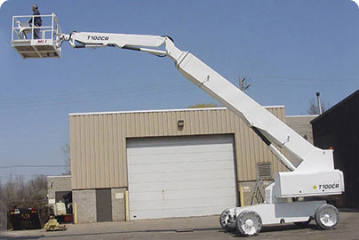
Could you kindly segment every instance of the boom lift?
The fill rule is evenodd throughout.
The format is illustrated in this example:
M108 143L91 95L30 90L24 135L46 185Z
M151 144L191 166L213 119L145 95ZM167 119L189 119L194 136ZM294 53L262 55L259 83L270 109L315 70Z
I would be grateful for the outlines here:
M54 38L55 44L50 40L51 46L50 52L60 52L62 43L66 41L74 48L87 48L116 47L123 49L145 52L156 56L167 57L174 61L176 67L182 75L220 102L242 119L259 136L281 163L288 168L289 172L280 172L275 175L274 182L265 189L265 203L256 205L241 207L232 207L224 210L220 216L220 224L224 229L229 230L237 229L241 234L248 236L257 234L261 229L262 225L273 224L294 223L298 225L306 225L314 218L318 226L323 229L334 229L339 222L339 214L337 209L323 200L309 201L292 201L292 199L301 199L305 197L320 197L344 193L344 187L343 172L334 169L332 150L325 150L315 147L227 80L189 52L182 51L175 46L173 40L167 36L162 36L119 34L86 32L74 32L67 34L56 32ZM28 41L29 49L33 46L46 39ZM19 41L24 44L24 39L12 39L12 45L15 49ZM43 54L37 57L59 57L61 54ZM28 52L24 54L18 51L24 58L36 56ZM278 147L285 150L288 154L288 158L278 150Z

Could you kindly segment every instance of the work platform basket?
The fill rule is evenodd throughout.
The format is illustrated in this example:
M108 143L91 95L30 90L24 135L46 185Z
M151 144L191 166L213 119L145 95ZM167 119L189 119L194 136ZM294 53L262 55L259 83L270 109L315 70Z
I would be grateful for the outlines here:
M61 32L58 20L55 14L49 15L37 15L17 16L13 16L12 21L12 29L11 46L24 58L40 58L61 57L61 46L58 38L59 38ZM36 17L41 17L42 21L42 26L37 26L33 24ZM32 21L29 22L30 18Z

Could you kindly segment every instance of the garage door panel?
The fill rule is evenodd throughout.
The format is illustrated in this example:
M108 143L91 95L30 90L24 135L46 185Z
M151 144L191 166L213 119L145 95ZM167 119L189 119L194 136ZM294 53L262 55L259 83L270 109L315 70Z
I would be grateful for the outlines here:
M129 168L136 167L136 174L156 172L160 169L163 170L159 172L168 173L183 172L187 171L192 172L197 172L200 174L205 171L211 170L214 168L220 170L233 169L233 160L224 159L226 160L221 159L218 161L206 161L196 162L195 156L192 156L189 162L183 162L178 161L178 162L159 164L155 163L151 165L152 164L140 165L130 165Z
M213 179L213 176L218 176L218 178L231 179L234 177L234 173L232 168L228 168L230 169L214 170L202 171L201 174L193 174L193 172L175 172L170 174L172 175L167 175L156 173L152 173L154 172L149 173L133 174L129 176L129 180L132 184L143 183L145 178L146 180L147 181L143 184L148 184L153 185L153 183L155 183L165 181L193 181L202 179L207 180Z
M217 209L217 208L221 207L220 211L214 213L219 214L225 209L229 207L235 207L235 205L231 205L231 202L229 201L219 205L217 204L218 200L215 198L211 199L209 198L205 200L205 202L203 198L201 199L191 199L185 200L187 199L176 200L164 202L150 201L147 203L146 208L143 204L139 203L138 204L134 203L131 215L135 215L139 211L154 210L158 210L158 212L165 211L169 211L172 209L182 208L183 209L192 209L192 213L188 216L193 216L199 214L198 211L204 208L208 208L212 207ZM204 215L214 215L211 211L210 213L201 213ZM138 215L138 217L143 219L142 215ZM171 216L174 217L179 217L177 216Z
M174 151L175 152L181 152L180 156L181 155L192 154L202 153L204 149L206 152L211 153L223 152L224 153L233 150L233 149L230 144L223 145L219 145L207 144L209 145L201 146L178 146L172 147L146 148L132 149L134 150L133 152L131 148L129 151L130 154L137 157L149 155L154 156L163 156L172 155ZM210 146L210 148L207 147Z
M191 162L191 159L188 157L196 158L198 162L214 161L230 159L233 159L233 150L223 151L215 151L211 152L207 150L198 150L198 152L193 153L189 152L183 153L185 152L178 153L179 149L174 149L171 153L165 154L160 153L153 155L149 153L145 153L142 155L133 155L129 152L131 156L131 161L130 165L139 165L156 163L159 164L177 162ZM177 153L178 154L172 154Z
M135 191L132 191L133 194L138 193L154 191L167 191L190 190L200 190L203 188L209 189L214 189L230 187L231 188L235 187L235 184L228 184L228 180L232 180L227 178L226 178L222 178L215 181L202 180L192 181L183 181L179 182L175 181L168 181L153 183L145 183L141 184L141 183L131 185L133 189L139 189Z
M158 201L154 200L150 201L148 200L144 206L140 201L137 201L133 202L132 210L138 210L155 209L162 210L175 209L179 207L183 208L184 209L188 208L192 208L195 210L198 208L214 206L222 206L225 208L227 208L231 206L229 201L226 203L225 201L218 204L218 197L203 197L193 198L192 196L190 199L188 195L188 198L175 199L171 200ZM221 212L217 213L218 214Z
M177 138L171 137L164 137L144 138L130 139L130 142L128 142L127 147L130 150L134 148L136 149L148 147L149 148L153 148L154 146L158 146L158 148L172 146L195 146L199 145L200 146L208 144L216 145L221 144L232 144L233 140L227 137L230 135L208 135L206 136L201 136L181 137Z
M218 198L218 196L225 197L226 197L230 196L235 197L233 190L234 185L230 187L222 188L220 190L214 191L208 191L202 192L198 191L198 189L187 190L169 191L161 191L141 192L133 193L132 196L137 200L132 202L136 203L134 202L138 201L164 201L181 199L196 198Z
M171 155L149 155L133 156L131 155L132 159L130 165L132 166L136 165L151 164L155 163L158 164L172 163L185 162L191 162L191 159L195 158L197 162L216 161L220 160L233 159L233 152L211 152L195 153L187 154L189 153L173 154L177 151L173 151Z
M225 208L236 206L237 198L233 143L233 136L199 136L195 137L179 137L148 139L131 139L127 145L130 212L130 219L139 219L173 217L198 216L218 214Z
M137 210L135 214L136 215L131 216L133 220L134 219L149 219L166 218L170 218L174 216L178 217L203 216L207 216L212 214L201 214L204 212L221 212L226 208L228 208L228 206L224 207L225 206L211 206L209 207L198 207L196 210L198 211L193 211L193 208L187 208L189 209L182 208L178 208L162 210L155 209Z

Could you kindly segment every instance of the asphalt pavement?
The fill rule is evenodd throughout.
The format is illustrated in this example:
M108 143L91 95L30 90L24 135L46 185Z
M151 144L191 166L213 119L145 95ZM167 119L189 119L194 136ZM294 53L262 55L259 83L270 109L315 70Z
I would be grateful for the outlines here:
M147 239L170 240L174 239L179 240L184 239L189 240L194 239L219 240L243 238L236 233L225 232L219 225L219 216L211 216L207 217L199 217L164 219L148 220L139 220L127 222L110 222L77 224L76 225L70 224L66 225L67 231L46 232L44 229L38 230L6 231L0 232L0 239L19 240L25 239L58 240L62 240L69 239L73 240L130 239ZM359 240L359 210L347 209L340 209L340 221L336 229L332 230L319 230L313 220L307 228L299 228L292 224L268 226L263 227L261 232L256 236L250 237L250 239L311 239L316 240L323 239L327 240L334 239L344 239Z

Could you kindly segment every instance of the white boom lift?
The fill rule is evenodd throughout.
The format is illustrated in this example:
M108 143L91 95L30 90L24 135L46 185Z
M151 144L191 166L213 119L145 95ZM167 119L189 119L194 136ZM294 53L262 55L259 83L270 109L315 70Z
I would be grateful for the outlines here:
M329 195L341 194L344 190L343 172L334 169L332 150L323 150L314 146L302 137L215 71L189 52L179 50L170 37L164 36L138 35L83 32L73 32L69 34L56 33L51 36L55 41L50 41L49 53L36 56L29 51L23 54L17 49L23 58L32 57L57 57L61 55L53 52L60 52L62 43L67 40L73 48L90 48L113 47L144 52L158 56L166 56L173 60L177 69L188 79L207 93L216 99L242 119L263 141L278 159L283 164L288 168L289 172L280 172L275 175L274 182L265 189L265 203L256 205L240 207L232 207L224 210L220 216L220 224L226 230L236 229L243 235L249 236L257 234L261 229L262 225L272 224L295 223L299 225L306 225L314 218L318 226L323 229L334 229L340 220L338 210L324 200L306 201L292 201L292 199L302 199L306 197L321 197ZM28 50L35 46L45 44L47 39L40 39L36 40L30 39L28 43ZM19 44L23 47L27 40L22 37L20 40L12 39L12 45L15 49ZM278 150L278 147L287 151L288 158ZM20 29L15 27L18 36L23 36ZM56 19L54 13L52 17Z

